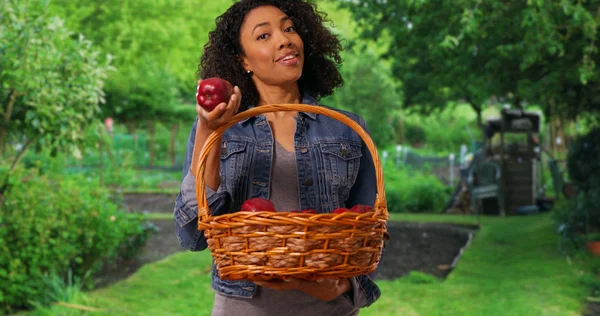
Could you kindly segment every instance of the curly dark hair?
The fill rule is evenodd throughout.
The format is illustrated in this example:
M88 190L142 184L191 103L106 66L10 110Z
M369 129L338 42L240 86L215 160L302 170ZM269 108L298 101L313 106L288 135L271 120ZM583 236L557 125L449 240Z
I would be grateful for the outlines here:
M269 5L277 7L292 19L297 32L304 42L305 52L305 61L302 75L299 81L299 88L302 93L307 93L318 99L332 94L334 89L343 85L343 80L338 69L342 62L340 55L342 45L338 37L325 27L324 22L329 21L326 14L318 11L315 4L302 0L241 0L232 5L227 11L216 19L216 29L209 34L209 41L204 47L204 53L201 58L198 68L198 73L201 78L220 77L241 88L242 94L240 109L242 111L258 103L259 95L250 75L246 73L237 56L245 54L240 42L240 30L245 17L252 9L262 6Z

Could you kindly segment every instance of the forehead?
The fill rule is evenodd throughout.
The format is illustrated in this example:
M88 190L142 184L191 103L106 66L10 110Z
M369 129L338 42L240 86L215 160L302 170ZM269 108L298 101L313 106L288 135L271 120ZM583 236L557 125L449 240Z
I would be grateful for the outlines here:
M256 25L268 22L268 23L275 24L273 23L279 24L282 18L288 16L278 8L274 6L261 6L251 10L245 17L244 21L242 25L242 30L246 29L247 30L252 31Z

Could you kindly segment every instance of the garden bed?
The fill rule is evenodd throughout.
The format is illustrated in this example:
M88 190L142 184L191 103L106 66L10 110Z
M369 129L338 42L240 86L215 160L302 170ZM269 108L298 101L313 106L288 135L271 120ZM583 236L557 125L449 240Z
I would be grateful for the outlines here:
M388 227L392 240L387 243L384 255L375 278L385 280L393 279L401 277L412 271L420 271L443 279L450 273L457 262L462 249L466 245L477 228L473 226L468 226L430 223L426 224L397 222L389 222ZM102 270L96 277L96 287L103 287L114 283L131 275L144 264L156 261L175 253L186 250L179 246L175 233L174 221L167 219L154 219L153 224L157 227L157 232L153 234L137 259L125 262L118 262ZM126 195L124 201L129 209L157 213L166 213L172 210L175 196L168 194L133 194Z

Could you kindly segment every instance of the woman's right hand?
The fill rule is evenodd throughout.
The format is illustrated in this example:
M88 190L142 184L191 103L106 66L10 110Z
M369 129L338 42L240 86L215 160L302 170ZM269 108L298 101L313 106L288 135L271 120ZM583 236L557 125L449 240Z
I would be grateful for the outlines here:
M207 131L211 132L228 123L231 119L238 111L242 97L239 87L235 86L232 94L228 103L222 103L218 105L210 112L201 107L199 104L196 104L196 109L200 122L199 127ZM198 80L198 84L199 86L202 80Z

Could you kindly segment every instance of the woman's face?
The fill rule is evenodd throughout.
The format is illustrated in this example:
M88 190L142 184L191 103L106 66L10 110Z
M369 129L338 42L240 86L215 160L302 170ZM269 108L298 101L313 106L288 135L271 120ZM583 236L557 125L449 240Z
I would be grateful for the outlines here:
M244 53L241 58L244 69L253 72L253 79L256 84L277 85L283 85L295 82L301 77L304 61L304 47L302 39L296 32L292 21L285 13L273 6L261 6L250 11L246 16L240 31L240 40Z

